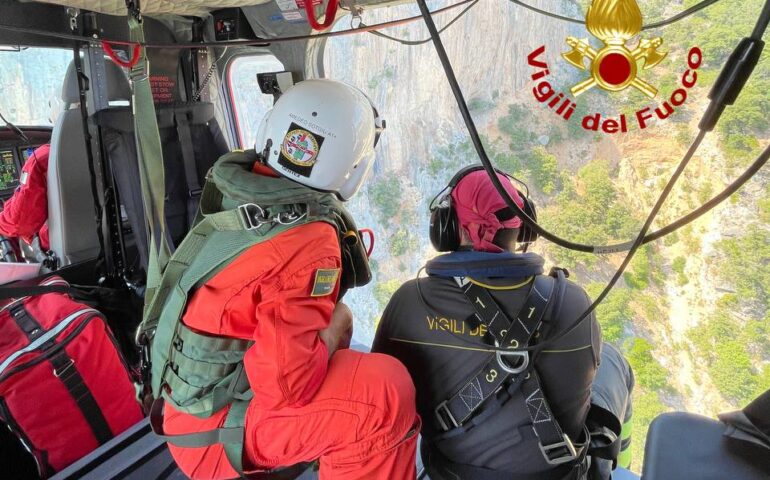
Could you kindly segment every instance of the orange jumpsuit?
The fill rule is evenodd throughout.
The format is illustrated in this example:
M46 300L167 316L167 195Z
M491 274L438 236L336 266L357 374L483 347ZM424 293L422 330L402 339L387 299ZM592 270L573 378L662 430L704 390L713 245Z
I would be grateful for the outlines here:
M245 415L244 469L271 468L320 459L320 478L340 480L367 479L393 480L415 478L415 448L420 425L415 406L415 392L410 376L402 364L390 356L339 349L331 358L318 332L328 327L340 284L327 296L311 296L317 271L341 268L341 258L336 229L329 224L316 222L296 227L249 249L192 295L183 319L184 324L201 332L255 340L244 359L245 368L254 396ZM221 444L200 448L181 448L168 445L181 470L192 479L227 479L239 476L229 464ZM177 434L208 430L222 426L229 406L206 420L175 411L166 403L164 426L167 433Z
M46 144L37 148L23 166L21 183L12 196L5 203L0 214L0 234L9 237L18 237L31 244L35 235L39 235L41 248L45 251L49 249L49 236L46 222L48 217L47 194L47 174L50 145Z

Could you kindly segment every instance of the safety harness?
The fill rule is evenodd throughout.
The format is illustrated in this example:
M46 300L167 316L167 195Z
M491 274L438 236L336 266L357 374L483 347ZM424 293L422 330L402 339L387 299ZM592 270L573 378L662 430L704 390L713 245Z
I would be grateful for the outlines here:
M243 427L246 408L253 395L244 371L243 356L253 341L203 334L186 327L181 321L190 294L227 266L243 252L288 230L310 222L327 222L338 230L343 254L343 271L354 269L344 259L365 255L359 244L343 239L358 235L354 222L335 195L310 189L288 179L263 176L250 172L258 157L254 150L235 152L223 156L211 170L203 189L197 222L169 260L155 294L149 301L138 335L148 354L143 355L150 364L143 369L152 390L147 392L153 399L150 413L153 430L167 441L179 447L201 447L221 443L233 468L242 474ZM162 426L162 408L166 401L176 410L205 419L230 405L223 428L185 435L165 435ZM368 281L368 275L353 272L353 285Z
M580 438L572 439L563 431L551 409L535 367L539 350L528 351L520 348L536 346L539 340L548 338L553 324L550 320L558 317L565 291L567 274L565 270L553 268L548 276L542 275L535 276L530 292L518 314L512 319L507 316L486 288L464 276L452 276L475 310L473 321L485 326L497 349L501 349L490 355L483 367L462 383L461 387L435 407L435 423L441 433L438 438L442 440L461 435L474 426L482 424L520 389L525 401L525 407L530 416L532 432L546 462L554 467L554 476L537 478L581 478L589 468L587 456L615 460L620 449L620 422L613 414L598 406L592 405ZM510 474L456 464L452 464L452 472L466 478L509 478ZM442 270L444 274L451 269L438 265L428 269L428 273L435 274ZM432 450L431 456L438 457L439 463L450 463L437 452Z

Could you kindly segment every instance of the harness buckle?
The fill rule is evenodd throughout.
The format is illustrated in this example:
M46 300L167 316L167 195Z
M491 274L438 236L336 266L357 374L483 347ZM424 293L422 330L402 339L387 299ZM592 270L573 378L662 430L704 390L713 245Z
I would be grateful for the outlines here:
M529 366L529 351L522 351L514 350L509 352L507 351L503 351L497 350L496 355L498 363L503 370L511 374L516 375L526 371ZM515 357L520 360L513 366L506 360L502 357Z
M200 197L202 193L202 188L195 188L197 189L192 189L188 191L188 194L190 198Z
M238 206L239 211L243 225L246 230L255 230L259 228L264 224L269 223L269 219L266 217L264 209L256 204L249 203Z
M537 443L547 463L554 466L572 462L577 460L577 452L575 446L566 434L561 435L564 441L545 446L541 443Z
M445 432L456 428L460 427L460 425L456 420L449 409L446 400L445 400L436 407L434 411L435 416L440 426Z
M61 371L54 369L54 376L57 378L61 378L64 373L68 371L73 365L74 367L74 359L69 359L69 361L65 364L61 370Z

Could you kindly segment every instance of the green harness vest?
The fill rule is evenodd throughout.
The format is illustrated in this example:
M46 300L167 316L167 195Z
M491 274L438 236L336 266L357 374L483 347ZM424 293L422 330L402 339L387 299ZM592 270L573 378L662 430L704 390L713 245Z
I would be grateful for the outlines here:
M361 240L353 220L334 194L316 191L284 178L275 178L254 174L251 170L257 158L254 150L226 154L220 158L209 174L202 193L199 214L195 225L171 257L151 298L147 298L144 318L138 332L139 344L150 345L150 382L152 399L151 420L154 432L178 447L199 447L222 443L230 463L241 474L245 410L253 395L243 368L243 356L253 341L202 334L187 328L181 321L190 293L221 271L243 252L290 229L310 222L323 221L333 225L339 233L343 262L343 287L366 285L371 278ZM228 405L232 405L223 428L186 435L164 435L162 427L162 406L167 401L177 410L202 418L209 417Z

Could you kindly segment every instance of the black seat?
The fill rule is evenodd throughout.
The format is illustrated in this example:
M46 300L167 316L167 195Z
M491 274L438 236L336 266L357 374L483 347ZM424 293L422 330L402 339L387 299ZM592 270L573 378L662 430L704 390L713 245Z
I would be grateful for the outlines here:
M642 480L767 480L770 476L770 449L725 435L727 425L719 421L693 414L677 412L660 415L653 421L648 431Z
M172 244L178 244L189 230L197 208L197 203L206 173L216 160L228 150L220 129L214 120L214 107L212 103L199 102L197 103L161 105L156 107L160 137L163 150L166 191L165 213ZM102 129L103 142L119 193L121 202L126 212L140 257L141 266L146 269L148 245L134 133L133 119L130 107L117 107L95 113L94 120Z
M148 420L144 420L100 447L90 454L55 475L51 480L112 480L116 479L129 480L147 480L151 479L176 480L183 480L187 478L176 466L163 440L152 433ZM317 479L317 475L306 466L298 466L270 479L275 480L310 480Z

